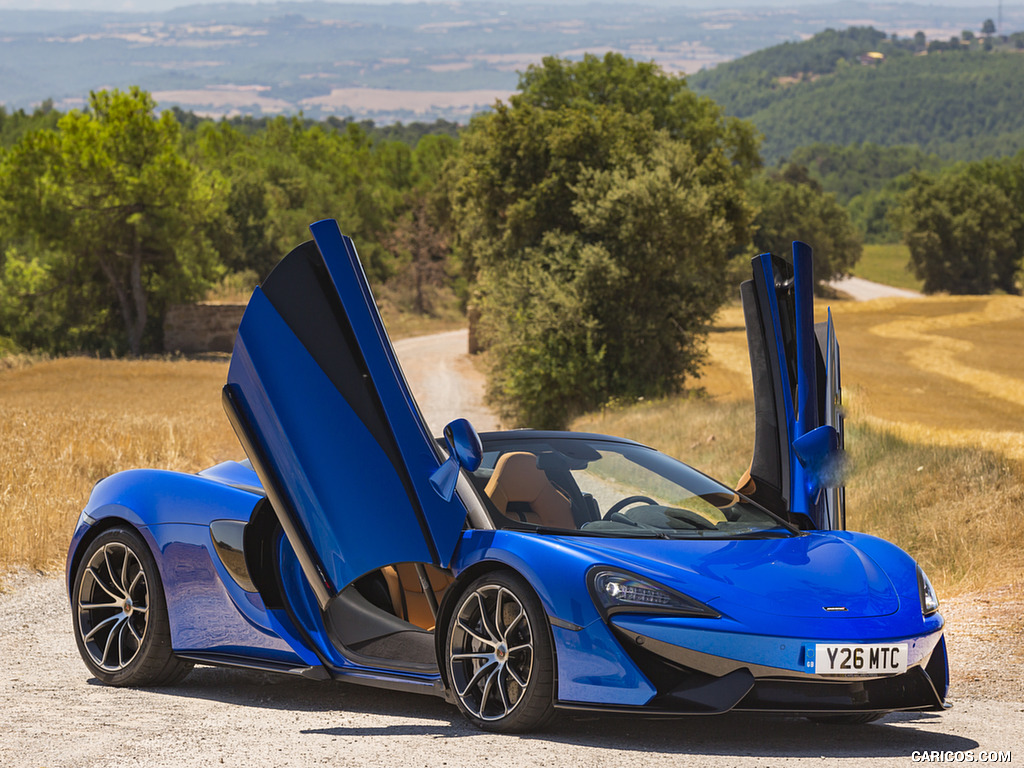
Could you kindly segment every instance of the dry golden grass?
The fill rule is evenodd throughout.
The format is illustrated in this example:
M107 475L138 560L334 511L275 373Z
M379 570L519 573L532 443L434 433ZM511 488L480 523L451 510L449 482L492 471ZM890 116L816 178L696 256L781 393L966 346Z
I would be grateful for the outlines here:
M74 522L96 481L113 472L136 467L158 467L192 472L222 460L240 457L241 451L220 406L219 390L226 377L226 361L118 361L70 357L0 372L0 569L17 565L46 569L61 567Z

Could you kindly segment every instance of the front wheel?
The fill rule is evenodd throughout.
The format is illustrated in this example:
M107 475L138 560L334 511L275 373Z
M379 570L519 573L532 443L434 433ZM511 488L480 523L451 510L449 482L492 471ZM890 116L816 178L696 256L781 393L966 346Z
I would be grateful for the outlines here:
M192 665L177 658L171 650L170 628L162 586L156 564L146 544L135 531L126 527L115 527L101 533L89 544L76 569L71 595L75 637L81 655L90 671L102 682L116 686L166 685L176 682L187 674Z
M554 675L552 644L545 614L536 596L523 578L509 570L488 573L472 582L458 599L447 628L444 660L448 680L458 706L471 722L485 730L501 732L523 732L539 728L553 716Z

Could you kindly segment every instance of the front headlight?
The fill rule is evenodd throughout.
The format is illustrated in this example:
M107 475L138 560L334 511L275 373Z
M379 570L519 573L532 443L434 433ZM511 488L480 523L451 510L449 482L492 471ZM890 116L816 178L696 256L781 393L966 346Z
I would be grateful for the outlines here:
M923 615L928 616L938 611L939 605L939 601L936 593L930 581L919 565L917 568L917 576Z
M709 618L720 618L720 614L709 606L655 582L628 572L598 567L591 572L591 592L600 610L605 616L620 612L666 613L676 615Z

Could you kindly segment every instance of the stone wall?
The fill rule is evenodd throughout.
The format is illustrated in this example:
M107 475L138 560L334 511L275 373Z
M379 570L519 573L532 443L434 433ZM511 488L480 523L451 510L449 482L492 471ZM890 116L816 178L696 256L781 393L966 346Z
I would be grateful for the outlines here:
M169 352L195 353L208 352L231 352L237 332L246 304L195 304L193 305L172 305L167 311L164 322L164 351Z

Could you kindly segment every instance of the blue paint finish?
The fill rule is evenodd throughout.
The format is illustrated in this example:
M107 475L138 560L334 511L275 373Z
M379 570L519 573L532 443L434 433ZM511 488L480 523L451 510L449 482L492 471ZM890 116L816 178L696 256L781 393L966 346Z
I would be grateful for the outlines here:
M254 489L261 489L261 483L255 471L248 462L226 461L197 473L202 477L233 486L241 485Z
M110 515L123 517L136 526L170 523L185 523L207 525L213 519L226 519L248 521L259 496L200 476L161 470L140 469L120 472L101 481L95 486L84 512L98 520Z
M551 616L578 626L584 626L601 619L586 585L586 573L595 561L588 551L575 547L576 537L547 536L509 530L486 531L480 530L464 531L462 542L456 552L453 568L456 575L473 565L484 561L500 563L520 573L536 592L546 613Z
M287 598L291 612L301 631L315 647L320 656L330 665L339 668L351 666L347 659L336 649L330 640L322 621L319 605L306 579L299 562L287 538L282 535L278 537L277 548L282 589Z
M587 572L597 564L618 567L658 582L710 605L728 617L737 631L783 635L797 631L816 637L831 637L843 634L836 626L858 620L856 631L870 637L908 636L941 628L941 616L922 619L914 561L896 546L871 536L848 532L822 532L784 539L702 541L696 540L606 539L531 534L513 531L466 531L456 557L456 573L481 561L499 562L521 573L535 589L548 615L584 628L600 617L587 589ZM826 612L825 607L845 606L845 612Z
M172 647L178 651L212 651L300 664L301 660L288 645L272 629L264 606L258 596L243 591L227 575L213 550L208 526L188 524L163 524L144 529L154 541L164 587L171 629ZM210 616L217 616L217 621L209 621Z
M334 220L326 220L313 223L311 229L349 320L409 474L412 485L425 518L442 565L448 566L461 532L467 511L457 497L445 500L438 496L430 484L429 478L441 466L442 458L412 395L384 327L351 238L343 236Z
M556 647L558 692L559 701L597 704L641 706L649 702L657 691L626 653L606 625L600 620L579 631L575 631L552 627L552 633Z
M396 471L377 441L258 289L250 301L237 338L228 381L240 387L267 454L304 532L321 560L320 565L337 592L353 580L371 570L396 561L432 561L431 552L419 532L419 522ZM401 537L381 536L383 530L402 531Z
M826 382L818 382L817 359L818 342L815 335L813 296L814 280L811 248L798 240L792 245L793 279L793 318L782 318L775 288L776 278L770 254L763 254L753 260L754 270L760 270L767 291L765 296L771 317L770 326L765 329L767 339L779 363L782 404L777 416L780 431L788 436L785 455L781 457L789 471L789 487L783 490L790 512L808 515L818 529L829 529L836 522L831 515L814 470L800 463L793 443L827 422L827 414L819 412L819 393ZM790 362L785 341L792 337L793 358ZM783 322L792 322L792 327L783 328ZM791 361L796 380L791 379Z
M408 474L410 487L367 427L258 287L254 292L239 329L228 378L229 385L237 389L274 476L278 478L298 524L314 549L331 595L364 574L393 562L449 562L467 512L457 496L446 502L433 491L428 478L441 466L441 458L425 427L385 333L352 242L340 234L334 222L319 222L312 227L316 243L356 338L358 357L364 360ZM430 530L431 541L424 540L422 523Z

